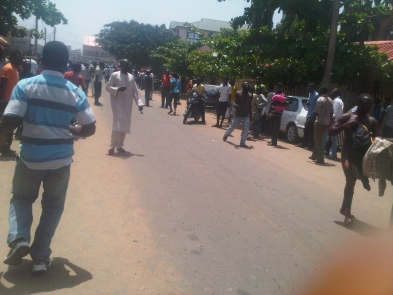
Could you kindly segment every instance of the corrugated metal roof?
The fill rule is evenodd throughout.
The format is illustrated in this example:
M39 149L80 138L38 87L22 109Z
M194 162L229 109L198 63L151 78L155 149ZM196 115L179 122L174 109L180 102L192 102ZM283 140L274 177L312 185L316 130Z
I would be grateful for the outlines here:
M378 51L386 53L388 56L388 60L393 60L393 41L386 40L384 41L368 41L363 44L368 45L377 45L378 47Z
M228 22L216 20L202 18L200 21L192 22L190 23L194 26L201 30L207 31L218 32L219 32L221 28L231 28L230 23ZM177 27L184 27L183 22L171 21L169 29L173 29Z

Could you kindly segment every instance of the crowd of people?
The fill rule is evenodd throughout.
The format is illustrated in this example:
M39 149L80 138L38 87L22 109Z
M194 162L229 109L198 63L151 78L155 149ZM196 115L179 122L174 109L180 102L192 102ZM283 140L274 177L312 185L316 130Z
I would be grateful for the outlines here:
M33 69L31 60L24 60L22 52L16 49L11 51L8 62L1 64L0 98L2 117L0 125L0 153L4 156L16 157L16 167L13 181L9 215L9 232L7 240L10 250L3 263L14 265L22 264L22 257L30 254L33 260L33 272L43 273L51 263L50 257L51 253L50 245L63 211L72 160L74 136L90 137L95 133L95 118L87 98L89 84L95 106L103 106L100 102L103 78L106 83L105 89L110 95L113 123L108 154L125 153L124 142L126 134L130 133L132 109L134 102L142 114L144 106L149 106L154 88L154 74L148 69L140 74L127 59L121 59L118 65L107 66L103 62L81 63L68 61L68 49L62 42L52 41L44 46L42 59L43 71L38 75ZM345 218L345 223L351 223L354 217L351 212L355 184L358 178L366 189L370 189L368 178L363 175L361 162L373 139L382 135L390 140L393 136L393 106L389 99L384 107L378 99L373 101L369 94L360 94L355 108L344 114L344 106L339 89L330 90L324 86L317 89L315 82L308 85L308 110L304 136L298 146L313 150L310 159L321 165L325 164L326 139L330 137L331 145L326 156L334 161L337 157L337 134L344 133L341 160L346 181L343 202L340 212ZM225 118L230 125L222 136L226 140L242 122L242 132L239 147L249 148L246 142L250 135L257 139L261 134L270 134L271 138L267 145L274 147L278 144L281 118L288 105L283 83L276 83L273 89L268 89L262 82L259 76L252 87L246 80L238 91L234 82L225 77L219 87L216 108L217 112L216 123L211 127L222 128ZM168 114L175 114L181 93L195 94L201 100L207 91L200 77L193 80L166 71L162 77L161 98L161 108L169 109ZM45 189L42 198L42 213L32 245L30 233L32 222L32 205L37 198L41 183ZM21 148L19 155L10 149L15 128ZM204 106L201 110L202 124L206 124ZM140 96L138 88L145 91L145 102Z

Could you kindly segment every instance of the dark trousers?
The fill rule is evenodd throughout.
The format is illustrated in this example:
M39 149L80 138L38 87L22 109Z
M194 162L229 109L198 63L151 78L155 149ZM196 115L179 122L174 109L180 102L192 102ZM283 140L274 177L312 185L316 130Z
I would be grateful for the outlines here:
M94 82L94 94L95 102L99 102L98 101L101 95L102 86L102 82Z
M7 144L0 146L0 153L6 153L10 152L11 149L10 148L11 145L13 140L13 131L12 131L6 134L6 136ZM8 104L8 102L1 102L0 106L0 110L1 114L3 114Z
M265 115L262 115L261 120L260 118L261 132L265 134L269 134L270 132L270 121L269 116Z
M148 106L149 106L150 95L151 93L151 89L145 89L145 105Z
M165 107L169 107L169 101L170 87L168 87L162 86L161 91L161 95L162 103L161 107L163 108Z
M88 93L88 89L90 84L90 80L85 80L86 86L84 87L83 88L84 93L85 91L86 97Z
M228 106L228 102L218 102L217 109L217 125L222 125L223 122L225 118L226 111ZM221 118L221 124L220 121L220 116Z
M170 93L168 97L169 102L168 103L169 106L171 111L172 111L172 99L173 101L173 107L176 112L177 105L179 101L180 93Z
M272 115L270 118L272 126L272 130L271 139L272 145L277 145L277 140L279 135L281 120L281 116L276 115Z
M310 150L312 150L314 146L314 124L309 124L305 126L303 139L302 140L302 146L307 148Z

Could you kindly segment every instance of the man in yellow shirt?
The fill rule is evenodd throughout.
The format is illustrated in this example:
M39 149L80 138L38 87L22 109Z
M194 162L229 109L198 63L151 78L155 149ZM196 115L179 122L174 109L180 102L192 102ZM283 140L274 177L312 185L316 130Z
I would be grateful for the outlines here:
M206 92L205 86L200 82L202 81L200 77L197 77L196 79L196 83L193 87L191 91L192 92L196 92L199 94L197 95L203 96L207 93ZM205 124L205 109L204 105L203 105L200 110L200 111L202 115L202 124Z

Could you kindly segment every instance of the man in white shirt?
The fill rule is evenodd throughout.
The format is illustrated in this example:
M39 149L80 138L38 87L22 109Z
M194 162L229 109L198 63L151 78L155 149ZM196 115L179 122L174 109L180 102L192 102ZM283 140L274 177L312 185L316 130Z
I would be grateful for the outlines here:
M338 119L342 116L344 108L344 105L342 100L340 97L340 91L338 88L334 88L331 93L331 97L333 100L333 119L334 123L336 123ZM336 136L331 136L331 143L332 143L331 147L328 158L335 160L337 157L338 136L339 135L334 135Z
M230 84L228 83L229 79L226 77L225 79L224 77L224 82L220 85L219 92L220 96L218 101L217 110L217 123L211 127L215 127L222 128L222 125L225 118L226 111L229 106L230 100L230 96L232 92L232 88ZM221 118L221 123L220 120L220 116Z
M34 59L30 59L31 68L30 72L34 75L38 74L37 73L37 70L38 66L36 61Z
M105 66L103 62L100 62L95 71L94 86L94 96L95 100L94 105L98 106L102 106L102 103L99 102L99 99L101 95L102 87L103 72Z

